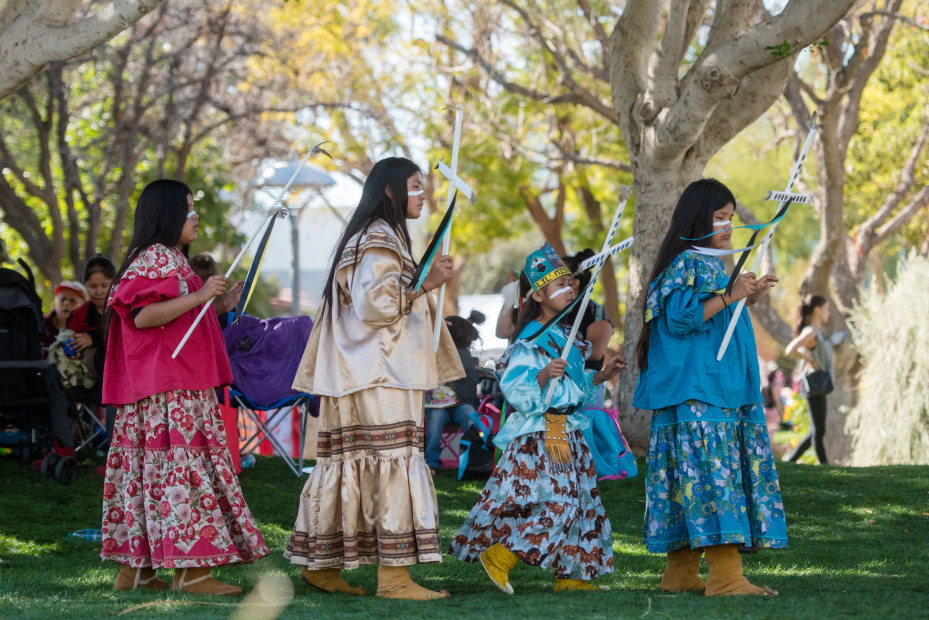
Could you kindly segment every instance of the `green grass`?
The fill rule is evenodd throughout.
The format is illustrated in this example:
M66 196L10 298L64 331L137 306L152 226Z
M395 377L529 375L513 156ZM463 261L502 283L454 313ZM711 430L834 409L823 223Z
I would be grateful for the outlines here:
M749 580L778 589L782 595L772 599L740 597L710 599L692 594L664 595L657 589L665 558L646 553L641 538L644 488L643 478L602 484L603 499L614 530L615 573L600 582L610 586L610 592L553 594L551 573L520 564L511 575L516 594L508 597L492 588L480 567L447 557L441 564L413 567L414 578L430 588L446 588L454 595L449 600L419 603L313 592L298 580L298 571L281 557L294 520L303 479L295 478L280 461L264 458L241 476L245 496L273 553L253 566L217 570L221 578L249 589L264 574L284 575L293 585L294 597L281 618L371 617L376 618L576 618L884 618L928 617L929 613L929 467L887 467L860 469L780 464L779 469L788 519L790 547L743 557ZM165 593L138 592L116 593L111 589L117 566L99 561L99 544L67 539L68 531L99 527L103 480L91 477L91 464L83 465L74 484L60 487L8 457L0 459L0 618L229 618L236 602ZM482 487L475 482L458 483L448 471L437 477L441 532L447 546ZM376 591L376 567L370 566L345 574L350 582Z

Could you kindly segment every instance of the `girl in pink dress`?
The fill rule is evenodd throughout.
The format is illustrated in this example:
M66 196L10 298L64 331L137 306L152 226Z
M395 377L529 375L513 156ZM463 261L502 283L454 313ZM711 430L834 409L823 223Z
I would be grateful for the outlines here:
M232 373L215 313L207 312L176 360L170 356L206 302L224 292L228 280L221 276L210 277L205 284L193 272L186 259L189 244L198 238L198 219L189 187L177 181L161 180L149 184L140 195L135 215L133 239L109 295L105 327L108 335L103 381L103 402L118 406L114 435L108 455L104 489L101 558L121 563L114 589L168 589L168 584L156 577L155 568L174 568L173 589L196 594L238 595L242 589L215 580L210 574L210 567L255 561L269 552L243 497L225 440L226 434L213 388L232 382Z

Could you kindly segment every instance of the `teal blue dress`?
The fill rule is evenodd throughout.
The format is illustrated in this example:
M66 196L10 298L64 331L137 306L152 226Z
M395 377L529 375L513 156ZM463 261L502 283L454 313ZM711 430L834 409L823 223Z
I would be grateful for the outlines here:
M649 552L664 553L689 546L693 548L734 543L752 547L782 548L787 545L786 524L777 473L764 418L754 331L747 311L742 312L725 356L718 363L716 355L732 315L732 306L703 321L703 303L726 288L729 280L721 260L686 250L650 285L645 318L650 327L648 369L640 371L632 405L653 411L647 457L645 542Z

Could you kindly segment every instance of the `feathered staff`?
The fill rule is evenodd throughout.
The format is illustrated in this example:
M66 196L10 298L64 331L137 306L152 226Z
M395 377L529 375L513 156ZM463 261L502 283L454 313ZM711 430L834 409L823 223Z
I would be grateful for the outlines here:
M324 149L320 148L323 142L313 147L305 156L277 197L269 210L269 214L238 254L224 276L228 278L238 265L245 253L259 235L264 228L265 233L259 246L258 253L253 261L249 271L240 301L237 307L235 321L240 317L248 300L251 296L274 222L277 217L287 217L287 208L279 206L299 173L313 154L323 153L331 157ZM215 297L204 304L200 312L172 354L172 359L176 358L206 313L215 301Z

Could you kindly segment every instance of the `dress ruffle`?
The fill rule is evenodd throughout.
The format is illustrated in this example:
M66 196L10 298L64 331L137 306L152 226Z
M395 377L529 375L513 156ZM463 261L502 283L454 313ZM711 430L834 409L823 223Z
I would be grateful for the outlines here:
M395 458L363 457L316 466L301 495L298 517L285 554L293 564L304 565L314 570L334 568L353 569L365 564L380 564L395 566L441 562L441 553L435 517L435 501L431 478L421 456Z
M786 523L777 474L762 409L759 405L750 405L735 409L724 409L692 400L677 406L655 411L652 419L649 448L647 456L645 542L649 552L663 553L689 546L694 548L722 544L737 543L752 547L781 548L787 545Z
M569 444L574 466L569 472L551 472L544 447L544 431L520 436L510 443L450 547L449 553L463 561L477 562L481 552L498 542L528 564L554 570L555 577L590 580L613 572L612 534L610 524L602 505L591 454L580 432L569 433Z
M385 388L373 388L336 398L320 397L320 428L317 464L301 492L297 519L285 555L294 564L306 566L312 570L337 568L352 569L365 564L396 566L441 562L437 505L432 479L421 452L423 429L423 392Z

